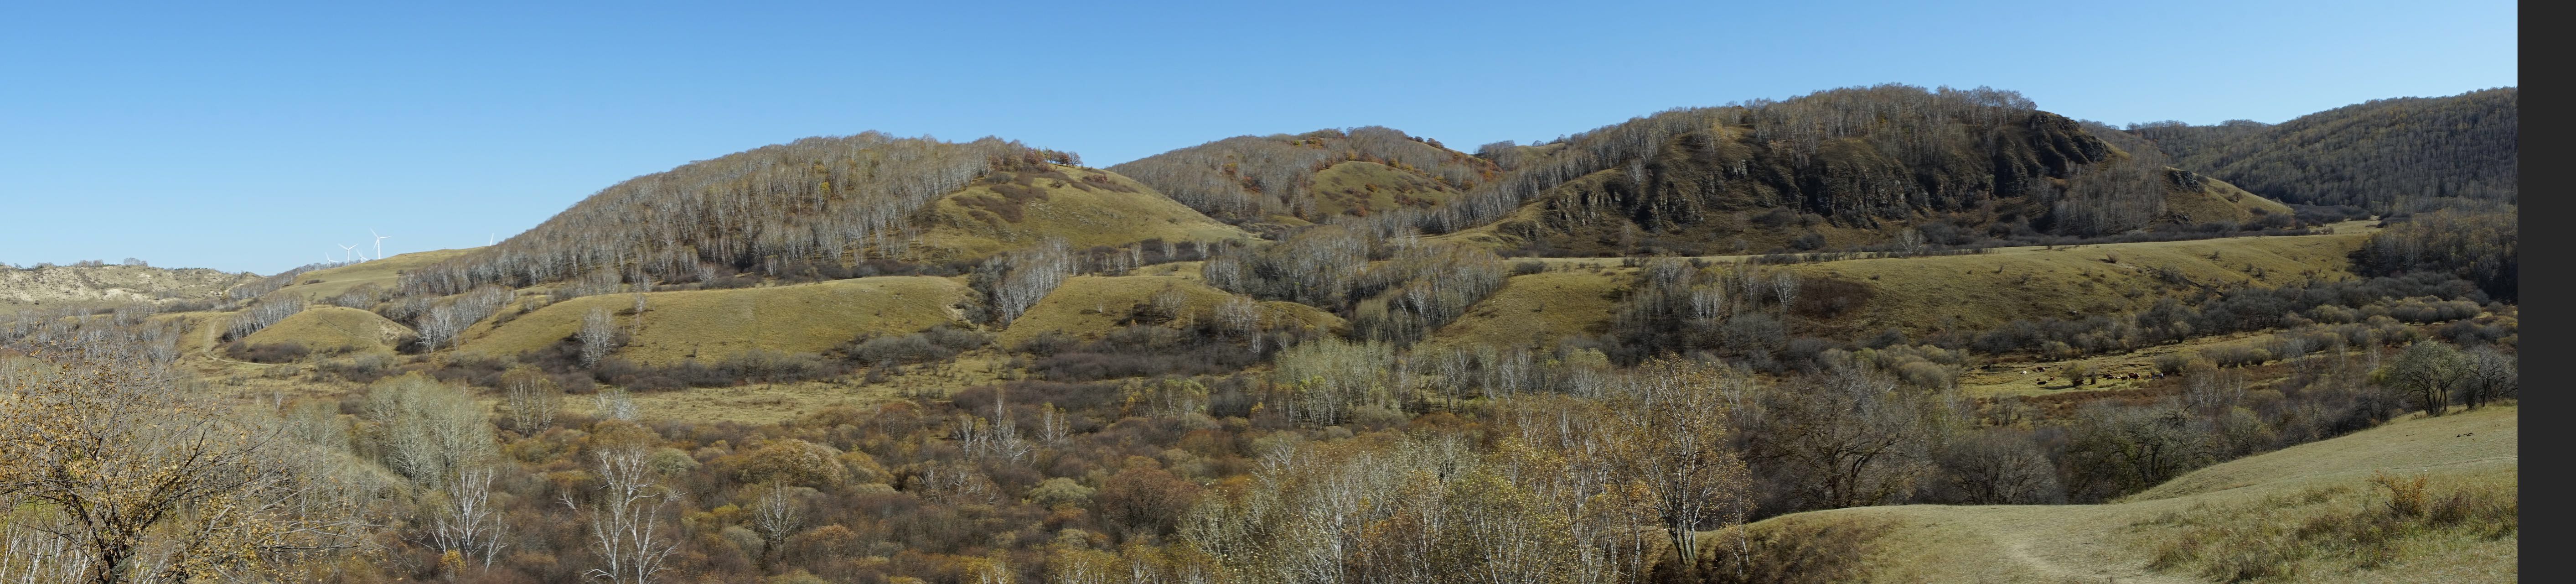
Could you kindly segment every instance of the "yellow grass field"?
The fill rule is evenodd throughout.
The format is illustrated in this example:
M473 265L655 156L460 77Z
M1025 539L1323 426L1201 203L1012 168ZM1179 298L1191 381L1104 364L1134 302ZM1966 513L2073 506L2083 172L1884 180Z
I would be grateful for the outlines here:
M409 328L366 310L334 306L316 306L292 315L245 338L244 342L251 344L272 344L293 341L319 352L357 352L392 354L399 339L414 334Z
M374 284L389 290L397 285L400 273L430 265L472 252L478 247L429 251L401 254L377 260L309 272L299 276L296 282L280 289L279 292L296 294L308 301L319 301L364 284Z
M2160 297L2201 287L2276 286L2296 284L2306 279L2333 280L2351 278L2348 254L2366 242L2370 230L2339 225L2336 233L2319 235L2248 237L2184 241L2104 244L2063 247L2009 247L1968 255L1839 260L1776 266L1812 278L1829 278L1863 284L1872 297L1860 307L1796 333L1831 338L1846 338L1894 327L1917 335L1950 319L1951 325L1980 330L2017 319L2060 318L2119 313L2150 306ZM1571 278L1606 278L1587 287L1607 290L1627 286L1636 269L1621 267L1618 258L1544 258L1550 274L1567 273ZM1751 256L1709 256L1695 259L1721 264L1740 264ZM2166 282L2156 271L2170 267L2185 283ZM1569 315L1551 315L1550 319L1576 319Z
M717 361L755 349L788 352L820 353L867 332L906 333L960 320L959 306L973 294L959 279L922 276L890 276L771 287L645 293L646 307L639 332L616 355L645 363L671 363L693 356L704 361ZM538 309L472 335L459 352L504 356L540 349L577 333L591 308L630 312L635 303L632 293L580 297ZM620 326L633 326L634 314L618 315Z
M2187 566L2152 569L2149 562L2187 526L2218 525L2243 530L2264 528L2256 522L2298 524L2381 504L2388 492L2368 482L2374 473L2429 474L2436 489L2457 488L2510 494L2518 481L2518 406L2507 405L2435 418L2415 417L2342 437L2287 448L2201 469L2117 503L2096 505L1969 506L1909 505L1842 509L1787 515L1754 524L1756 532L1804 524L1843 522L1886 525L1891 529L1870 542L1862 562L1868 582L2138 582L2206 582ZM2516 580L2517 536L2495 539L2464 533L2482 526L2419 533L2397 540L2392 560L2374 569L2358 569L2351 558L2323 553L2297 562L2286 582L2508 582Z
M1544 272L1511 277L1500 290L1472 307L1464 316L1438 330L1432 337L1433 344L1552 347L1559 339L1605 333L1612 317L1614 292L1627 285L1627 277L1577 270Z
M1063 237L1076 248L1123 245L1158 238L1168 241L1256 240L1250 233L1211 219L1127 177L1101 170L1059 166L1054 167L1071 180L1048 178L1030 180L1030 187L1044 194L1017 205L1017 220L989 212L988 207L1009 199L984 182L941 198L925 210L933 227L913 238L909 253L917 260L973 259L1032 246L1049 237ZM1117 189L1094 185L1075 186L1086 177L1107 181Z

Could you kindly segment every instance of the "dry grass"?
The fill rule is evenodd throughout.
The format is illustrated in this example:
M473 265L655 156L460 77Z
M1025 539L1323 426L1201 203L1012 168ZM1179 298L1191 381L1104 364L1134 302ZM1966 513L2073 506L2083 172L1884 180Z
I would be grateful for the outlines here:
M396 342L413 333L409 328L366 310L333 306L316 306L292 315L243 339L245 343L256 345L296 342L312 350L326 352L359 352L392 354Z
M2167 211L2190 223L2227 222L2248 223L2257 216L2256 210L2273 214L2289 214L2293 211L2286 205L2254 194L2215 178L2205 177L2203 189L2196 191L2169 190L2166 199Z
M471 252L478 248L449 249L401 254L377 260L310 272L300 275L296 282L279 290L299 295L308 301L318 301L340 294L358 286L371 283L388 290L394 289L402 272L426 266Z
M1794 333L1827 338L1859 338L1891 327L1919 335L1946 322L1967 330L1984 330L2013 320L2123 313L2151 306L2157 299L2199 290L2201 286L2285 286L2310 277L2327 280L2350 278L2348 254L2366 239L2366 230L2340 230L2337 234L2093 245L2060 248L2012 247L1974 255L1846 260L1782 266L1809 278L1831 278L1869 286L1871 300L1824 323L1800 319ZM1598 333L1610 320L1614 303L1607 297L1630 283L1636 269L1622 267L1618 258L1545 258L1548 272L1511 278L1511 283L1436 335L1439 340L1513 344L1547 343L1566 336ZM2144 349L2128 355L2092 358L2116 374L2142 370L2157 354L2238 340L2248 335L2230 335L2189 343ZM2037 376L2006 373L1962 378L1971 391L1989 394L2038 393ZM1750 256L1714 256L1697 258L1716 263L1739 263ZM2166 267L2186 283L2171 282L2158 272ZM2084 389L2126 387L2108 384Z
M1918 505L1856 508L1789 515L1755 524L1757 533L1772 523L1792 520L1889 521L1897 527L1875 540L1867 574L1854 582L2202 582L2208 559L2158 559L2181 547L2226 551L2251 544L2203 545L2224 540L2224 534L2294 533L2312 523L2347 521L2355 510L2388 499L2371 478L2380 473L2430 476L2434 503L2456 490L2494 493L2513 489L2517 465L2518 407L2503 406L2449 416L2408 419L2362 432L2208 467L2114 505L1960 506ZM2365 570L2359 557L2317 546L2288 569L2288 581L2512 581L2516 572L2516 537L2489 538L2493 531L2446 528L2395 533L2389 550ZM2314 491L2325 493L2319 501L2282 507L2282 501L2306 501ZM2318 534L2342 528L2320 524ZM2500 501L2491 496L2480 500L2491 507Z
M2511 565L2498 565L2493 558L2513 555L2518 533L2517 478L2512 470L2446 475L2436 482L2427 474L2373 476L2366 485L2334 484L2271 494L2258 501L2198 504L2131 524L2137 536L2128 546L2154 553L2151 565L2165 571L2189 573L2224 582L2300 580L2315 581L2508 581L2515 577Z
M1473 307L1465 315L1436 332L1431 342L1442 344L1551 347L1558 339L1607 333L1614 305L1613 293L1627 284L1627 276L1581 270L1544 272L1511 277L1501 289Z
M1008 200L991 185L982 182L934 202L925 212L933 226L912 240L910 254L920 260L973 259L1034 245L1051 236L1063 237L1075 247L1116 246L1157 238L1169 241L1257 240L1241 229L1215 221L1131 179L1101 170L1056 166L1067 179L1037 178L1029 186L1044 194L1019 204L1017 219L998 217L982 210L973 202ZM1107 183L1082 184L1087 176Z
M867 332L906 333L960 320L960 304L968 302L973 292L957 279L921 276L863 278L773 287L647 293L642 327L617 355L644 363L671 363L693 356L709 363L755 349L792 353L820 353ZM499 357L541 349L577 333L585 316L594 307L629 313L635 304L632 293L577 298L537 309L499 326L475 329L460 351ZM620 324L632 323L634 314L619 314Z
M2198 337L2181 342L2149 347L2123 353L2054 361L1995 363L1992 369L1970 368L1961 372L1957 381L1962 392L1973 397L2000 397L2024 395L2056 395L2064 393L2132 389L2148 385L2149 380L2126 380L2098 379L2095 383L2081 386L2069 385L2067 367L2077 363L2091 363L2104 375L2148 374L2156 371L2155 360L2159 357L2266 338L2279 331L2265 330ZM2042 369L2037 373L2023 373L2031 369ZM2037 382L2044 379L2050 380L2045 386Z
M1349 161L1335 164L1314 174L1310 191L1315 195L1317 217L1344 214L1362 215L1408 207L1427 208L1454 197L1457 193L1441 183L1420 174L1408 172L1376 162Z
M2319 235L2093 245L2055 248L2003 248L1987 254L1910 258L1869 259L1794 265L1803 275L1859 282L1871 287L1876 299L1832 324L1843 332L1856 333L1893 327L1920 332L1954 316L1956 325L1979 330L2018 319L2113 314L2144 308L2166 294L2207 286L2284 286L2312 277L2328 280L2350 278L2348 254L2366 239L2358 235ZM2183 282L2168 282L2158 271L2180 274ZM2103 261L2116 253L2118 263Z
M1232 295L1201 282L1193 277L1169 276L1078 276L1070 279L1031 308L997 336L996 344L1008 348L1044 332L1058 332L1081 338L1092 338L1118 328L1133 315L1135 307L1167 287L1181 292L1185 299L1180 319L1184 322L1211 309ZM1333 330L1345 326L1341 318L1312 307L1293 303L1271 301L1262 303L1268 322L1296 321L1323 330Z

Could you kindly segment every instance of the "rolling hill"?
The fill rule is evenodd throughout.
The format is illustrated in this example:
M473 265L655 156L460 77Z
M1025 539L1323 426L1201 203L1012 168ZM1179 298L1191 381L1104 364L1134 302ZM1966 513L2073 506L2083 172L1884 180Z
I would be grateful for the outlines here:
M1134 178L1206 214L1231 222L1281 229L1334 220L1338 217L1362 217L1403 209L1419 210L1437 206L1491 179L1500 171L1493 163L1393 129L1372 126L1340 130L1327 129L1295 135L1241 136L1176 150L1113 166L1109 170Z
M152 303L183 300L220 301L233 286L260 280L259 276L247 273L232 273L200 268L169 269L135 265L52 266L24 269L0 264L0 311L42 307L105 307L139 302Z
M961 321L958 305L968 302L972 292L956 279L924 276L888 276L771 287L641 293L645 308L636 324L636 294L591 295L555 303L468 330L459 352L505 357L544 349L575 335L592 309L609 310L632 337L615 355L645 364L667 364L690 358L712 363L754 350L788 353L822 353L866 333L907 333Z
M600 191L525 233L410 272L398 287L402 294L445 296L492 283L517 288L572 281L603 290L649 281L658 284L701 282L745 271L763 277L798 276L873 259L913 262L971 261L1021 243L1054 236L1091 245L1115 245L1157 238L1236 239L1246 237L1115 174L1073 167L1076 156L994 138L958 143L869 132L851 136L811 138L740 152L621 182Z
M2279 572L2260 580L2299 582L2504 582L2516 579L2516 540L2509 527L2502 538L2490 537L2495 524L2420 528L2399 532L2376 567L2327 540L2341 522L2386 506L2390 492L2371 480L2375 472L2429 476L2434 492L2474 492L2512 504L2518 477L2518 407L2506 406L2441 417L2411 419L2341 437L2300 445L2200 469L2117 503L2098 505L1994 506L1913 505L1851 508L1786 515L1753 524L1754 533L1813 531L1830 525L1867 526L1874 533L1855 562L1864 573L1853 581L1886 582L1959 581L2056 583L2073 581L2202 582L2213 576L2235 575L2227 562L2176 552L2208 545L2229 546L2246 568ZM2300 536L2305 524L2315 535Z
M2164 225L2251 221L2262 215L2286 214L2288 207L2170 166L2160 151L2126 152L2094 136L2073 120L2043 111L2011 92L1886 86L1830 90L1784 101L1673 110L1581 134L1545 147L1512 147L1488 155L1522 160L1479 199L1520 202L1493 218L1447 218L1442 222L1461 226L1456 238L1539 255L1705 255L1872 245L1889 241L1905 229L1917 229L1931 244L1961 244L1989 238L2048 235L2099 236Z
M1052 165L1040 168L996 172L955 193L941 197L921 212L924 228L912 240L905 257L928 262L977 259L1033 246L1050 237L1063 238L1075 248L1126 245L1150 240L1211 242L1253 240L1254 236L1238 228L1215 221L1128 178L1102 170Z

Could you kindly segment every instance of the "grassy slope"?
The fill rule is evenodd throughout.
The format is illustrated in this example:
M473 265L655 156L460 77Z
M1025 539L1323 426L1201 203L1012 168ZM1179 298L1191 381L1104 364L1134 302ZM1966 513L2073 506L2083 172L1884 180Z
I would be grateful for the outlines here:
M2518 406L2504 406L2444 417L2410 419L2350 435L2232 461L2196 471L2118 503L2099 505L2023 506L1960 506L1914 505L1855 508L1796 514L1755 523L1756 532L1795 522L1832 521L1885 522L1894 528L1871 544L1875 549L1862 559L1872 582L2199 582L2197 575L2148 570L2156 541L2171 535L2162 522L2182 515L2220 522L2242 509L2309 492L2339 493L2359 504L2374 488L2366 482L2374 472L2431 473L2437 485L2446 483L2510 488L2518 479ZM2437 534L2405 541L2395 562L2371 571L2353 571L2338 558L2310 559L2290 581L2511 581L2515 573L2515 538L2491 541Z
M316 351L342 350L359 352L392 353L395 340L412 333L407 327L366 310L334 306L319 306L302 311L248 336L244 341L251 344L268 344L294 341Z
M2142 309L2162 297L2191 287L2167 284L2150 270L2170 266L2199 286L2288 286L2306 278L2349 278L2349 254L2368 237L2365 231L2302 237L2237 237L2196 242L2139 242L2135 244L2089 244L2085 247L2003 247L1983 255L1946 255L1942 257L1882 257L1878 260L1845 260L1784 265L1807 278L1837 278L1870 287L1870 301L1824 322L1805 322L1794 333L1815 337L1853 337L1893 326L1915 335L1954 315L1957 326L1975 330L2037 316L2076 316ZM1546 257L1547 273L1520 275L1437 335L1442 341L1535 342L1542 346L1572 334L1591 334L1608 324L1613 303L1605 298L1631 283L1637 271L1607 257ZM1742 262L1738 254L1699 258L1711 262Z
M712 362L757 348L785 352L820 353L866 332L911 332L958 320L956 305L968 301L971 291L957 279L921 276L863 278L777 287L645 293L647 304L641 331L617 355L647 363L671 363L694 353L702 360ZM576 333L588 312L596 306L614 312L631 310L634 302L631 293L578 298L540 308L497 326L474 330L460 351L502 356L540 349ZM618 316L621 325L632 322L633 316Z
M2349 254L2367 239L2361 233L2312 236L2258 237L2188 241L2093 245L2068 248L2002 248L1986 254L1936 257L1872 259L1795 265L1804 276L1835 278L1870 285L1877 298L1853 315L1838 319L1842 329L1854 332L1896 327L1919 332L1948 316L1958 316L1960 324L1979 329L2021 318L2058 317L2114 313L2149 306L2169 287L2152 272L2158 268L2175 268L2195 286L2250 285L2269 287L2298 283L2309 277L2336 279L2349 277Z
M1477 345L1550 347L1559 339L1604 333L1611 319L1615 291L1626 284L1630 276L1610 274L1611 269L1551 271L1511 277L1502 288L1470 309L1468 313L1434 333L1435 342Z
M1418 173L1409 172L1375 162L1349 161L1335 164L1314 174L1310 191L1316 199L1316 211L1319 217L1340 214L1362 215L1405 207L1427 208L1454 197L1458 193L1441 183Z
M2202 190L2194 191L2170 190L2166 199L2167 209L2180 223L2243 222L2253 219L2257 213L2288 214L2293 211L2286 205L2257 195L2215 178L2204 177Z
M360 285L372 283L389 290L395 287L400 273L471 252L474 248L449 249L401 254L377 260L310 272L301 275L294 284L281 288L279 292L296 293L311 302L339 294Z
M1167 286L1180 290L1187 299L1182 319L1207 311L1231 295L1192 278L1175 276L1079 276L1069 279L998 335L995 342L1001 347L1012 347L1043 332L1054 331L1080 337L1094 337L1119 327L1119 321L1127 319L1136 307ZM1263 303L1266 318L1271 322L1289 319L1327 330L1343 327L1342 319L1318 309L1293 303L1272 301Z
M911 253L920 259L939 260L978 258L1033 245L1052 235L1066 238L1076 249L1103 245L1114 246L1158 238L1169 241L1253 239L1252 234L1209 218L1133 180L1102 170L1057 166L1056 170L1070 179L1032 178L1023 180L1044 195L1019 204L1017 221L978 211L978 201L1003 201L1009 199L984 182L944 197L924 210L931 227L913 240ZM1078 184L1086 175L1107 178L1115 188Z

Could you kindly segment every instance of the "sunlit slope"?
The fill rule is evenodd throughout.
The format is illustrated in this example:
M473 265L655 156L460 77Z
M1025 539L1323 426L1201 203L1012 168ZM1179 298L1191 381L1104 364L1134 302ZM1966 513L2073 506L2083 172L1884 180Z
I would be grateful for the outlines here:
M923 211L922 219L929 227L911 241L910 255L923 260L976 259L1036 245L1051 237L1063 238L1074 247L1117 246L1157 239L1170 242L1189 241L1251 240L1252 234L1211 219L1135 181L1108 171L1053 165L1046 171L999 172L934 202Z
M310 301L318 301L332 297L362 285L372 284L389 291L395 288L402 273L466 254L479 248L461 248L400 254L381 259L314 271L299 275L295 282L280 289L281 293L291 293Z
M644 363L671 363L693 356L702 361L717 361L755 349L799 353L822 353L866 333L906 333L960 320L959 306L971 301L972 291L957 279L921 276L889 276L772 287L644 293L645 309L630 342L615 355ZM459 351L500 356L539 350L576 334L593 308L611 312L619 328L635 328L634 293L580 297L547 306L471 332Z
M2356 231L2325 235L2260 237L2072 246L1998 248L1984 254L1843 260L1780 265L1808 280L1835 279L1865 290L1849 307L1830 314L1802 310L1793 333L1828 338L1848 338L1894 328L1916 335L1944 326L1980 331L2018 319L2062 318L2121 313L2148 307L2162 298L2241 286L2275 287L2298 284L2310 278L2332 280L2351 278L2349 254L2367 240L2367 232ZM1439 333L1440 337L1507 343L1545 342L1586 331L1597 333L1611 320L1615 301L1633 282L1635 270L1616 258L1549 258L1549 272L1512 278L1511 283ZM1698 259L1720 266L1743 264L1746 256L1713 256Z
M402 340L414 334L409 328L366 310L333 306L316 306L294 314L243 339L245 343L255 345L294 342L312 350L328 352L352 352L391 353Z
M2114 505L1967 506L1916 505L1854 508L1787 515L1754 524L1756 532L1833 524L1877 526L1885 531L1862 546L1870 550L1859 561L1869 582L2210 582L2198 565L2151 567L2158 554L2184 529L2213 526L2258 530L2271 523L2285 531L2385 504L2388 491L2369 482L2373 474L2428 475L2437 492L2454 488L2510 493L2518 480L2518 407L2505 406L2441 417L2406 420L2347 436L2297 446L2201 469ZM2362 570L2346 555L2319 554L2282 566L2289 582L2501 582L2515 579L2517 538L2477 535L2492 526L2471 525L2396 538L2392 559L2376 567Z

